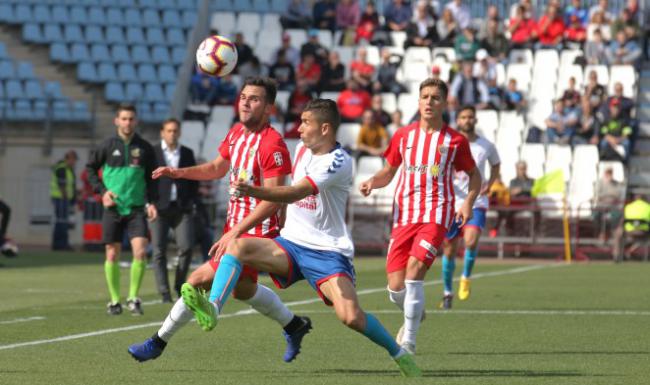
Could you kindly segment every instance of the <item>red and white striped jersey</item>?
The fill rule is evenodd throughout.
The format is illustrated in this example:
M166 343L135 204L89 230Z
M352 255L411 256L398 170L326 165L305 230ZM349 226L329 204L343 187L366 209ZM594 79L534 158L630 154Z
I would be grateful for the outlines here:
M434 223L449 227L454 213L454 205L453 170L462 171L469 171L475 167L467 139L447 125L443 125L441 130L430 133L420 129L419 121L397 130L385 153L386 160L393 167L401 167L394 200L394 226L418 223Z
M268 125L258 132L247 133L242 123L237 123L231 129L219 147L219 153L222 157L230 162L230 175L229 180L231 185L238 179L244 179L250 184L256 186L262 186L264 178L269 178L291 174L291 161L287 147L280 134ZM250 197L237 197L231 196L228 206L226 224L227 228L231 228L241 221L255 209L261 200ZM279 233L279 213L276 213L248 231L248 234L256 236L265 236Z

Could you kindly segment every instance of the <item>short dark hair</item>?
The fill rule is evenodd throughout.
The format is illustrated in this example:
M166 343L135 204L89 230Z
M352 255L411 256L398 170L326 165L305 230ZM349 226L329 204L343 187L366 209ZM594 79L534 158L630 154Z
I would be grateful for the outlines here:
M419 89L420 93L424 88L432 86L438 88L438 90L442 93L445 100L447 99L448 93L448 87L446 83L442 80L440 79L428 78L422 82L419 87Z
M176 124L180 129L180 122L178 119L174 118L168 118L162 122L160 129L162 131L164 127L168 124L172 123Z
M262 87L265 89L266 99L267 104L275 104L275 101L277 93L277 83L274 79L267 77L247 77L243 85L242 89L247 86L253 86Z
M476 108L472 105L464 105L462 106L461 106L457 113L457 117L464 111L468 110L473 112L474 115L476 115Z
M340 124L340 116L337 105L333 100L327 99L316 99L309 101L305 108L304 108L303 112L311 112L315 115L317 120L321 123L329 123L333 128L335 133L336 133Z
M120 112L125 111L130 111L137 115L137 111L135 105L134 105L130 103L120 103L117 108L116 111L116 116L120 114Z

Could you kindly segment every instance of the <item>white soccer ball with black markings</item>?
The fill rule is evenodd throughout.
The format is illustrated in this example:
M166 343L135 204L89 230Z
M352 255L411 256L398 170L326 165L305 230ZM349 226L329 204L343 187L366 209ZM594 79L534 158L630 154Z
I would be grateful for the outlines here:
M213 35L205 39L199 46L196 52L197 68L203 73L211 76L220 77L226 76L233 71L237 63L238 55L235 44L225 37L217 35Z

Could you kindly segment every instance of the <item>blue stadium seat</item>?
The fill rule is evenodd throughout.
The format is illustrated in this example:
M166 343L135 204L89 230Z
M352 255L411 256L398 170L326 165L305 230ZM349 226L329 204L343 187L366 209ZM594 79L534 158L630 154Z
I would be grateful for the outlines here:
M92 25L90 25L85 27L85 38L86 42L91 43L105 43L105 41L102 29L100 26Z
M40 25L31 23L27 23L23 25L22 33L22 37L23 41L33 43L44 43L46 42L41 30Z
M168 44L165 40L162 29L154 27L150 27L146 29L146 40L149 45L164 45Z
M68 100L55 100L52 104L52 116L55 121L71 121L72 114Z
M215 11L231 11L233 6L231 0L212 0L210 6L210 10Z
M29 99L44 99L44 94L43 90L39 81L35 80L29 80L24 83L25 96Z
M87 103L82 101L75 101L72 105L72 116L75 121L83 122L87 122L91 120L91 115Z
M144 44L146 43L144 35L142 28L138 27L133 27L131 26L127 28L126 37L128 45L129 44Z
M145 86L145 95L144 93L145 100L153 102L160 101L164 101L165 97L161 85L158 83L147 83Z
M140 8L151 8L155 9L157 8L157 4L155 0L138 0L138 1Z
M117 26L125 25L124 15L120 8L108 8L106 14L106 25L119 25Z
M172 65L167 64L163 64L158 66L158 75L157 77L158 81L165 83L174 83L177 79L177 73L175 69Z
M157 11L153 9L145 9L143 13L143 23L145 26L154 27L159 27L161 24L161 22L158 11Z
M11 120L15 120L19 121L26 120L31 120L32 114L32 109L30 101L25 99L14 100L13 107L7 111L7 118Z
M158 103L154 103L153 110L153 121L161 121L169 117L170 107L169 103L164 103L156 102Z
M1 61L0 62L0 80L5 79L10 79L15 78L15 69L12 61L7 60L3 60Z
M77 77L80 81L85 82L95 83L100 82L94 63L90 62L80 62L77 67Z
M233 8L230 10L237 12L250 12L252 8L252 5L249 0L237 0L233 2Z
M36 121L41 121L46 119L48 114L48 101L46 100L35 100L33 103L31 114L32 119Z
M2 81L0 81L0 101L4 100L5 96L4 86L4 82ZM0 119L1 121L1 117Z
M178 2L177 0L177 4L176 8L180 10L196 10L197 8L196 2L187 1L179 0Z
M137 76L138 75L139 82L156 82L158 81L156 72L152 64L142 64L138 66Z
M116 81L118 80L117 72L113 63L107 63L99 63L98 68L98 76L99 80L103 82Z
M166 41L168 45L183 45L187 44L184 34L182 29L178 28L171 28L167 29L167 36Z
M136 106L138 113L138 115L139 119L145 122L152 122L155 120L154 117L152 107L150 103L142 101L140 101Z
M13 24L21 24L27 22L31 22L33 19L32 11L30 5L21 3L16 5L14 9L14 16L13 20L7 20Z
M118 77L119 81L124 82L135 82L139 81L135 68L132 64L128 63L121 63L118 67Z
M154 63L158 64L162 64L169 63L171 60L170 55L168 49L164 46L154 46L151 53L152 55L151 57Z
M183 47L177 46L172 48L171 57L171 64L178 65L183 63L187 51L187 47Z
M15 18L14 14L14 10L11 4L3 3L1 4L0 5L0 22L12 22Z
M145 63L150 62L151 58L150 57L149 51L147 47L143 45L136 45L131 47L131 58L133 62L138 63Z
M163 25L171 27L172 26L180 26L182 22L180 13L177 10L173 9L168 9L164 11L163 12L163 16L162 21Z
M78 62L85 61L89 60L90 56L88 49L88 48L85 44L81 43L76 43L72 45L71 50L71 61L74 62Z
M48 6L43 4L38 4L33 7L32 14L32 21L43 23L47 23L52 21L52 16L50 10Z
M91 47L91 60L95 62L112 62L112 58L110 54L108 46L104 44L93 44Z
M89 22L89 16L87 12L85 7L81 6L72 6L70 9L70 22L78 24L85 24Z
M32 62L21 61L17 63L16 70L18 78L22 80L27 80L34 79L36 78L34 74Z
M174 0L156 0L157 8L161 10L173 9L177 8L177 5Z
M192 10L186 10L182 12L182 26L188 28L189 28L193 27L196 23L198 18L197 13L196 11Z
M51 98L56 99L64 99L64 97L61 90L61 86L60 83L56 82L47 82L45 85L45 95Z
M72 62L70 52L67 45L64 43L53 43L50 47L50 60L55 62L70 63Z
M288 5L289 0L271 0L271 12L276 13L282 13L286 12Z
M271 8L269 0L252 0L252 5L251 7L252 11L260 13L267 13L271 12Z
M10 99L17 99L24 98L25 94L21 83L19 80L11 79L6 81L5 85L6 97Z
M126 88L125 97L126 101L132 102L140 100L143 96L144 94L142 86L140 83L127 83Z
M122 44L119 44L111 46L111 55L114 62L131 62L131 57L127 46Z
M4 43L0 42L0 60L3 59L7 59L8 57L8 55L6 51L6 47L5 47Z
M130 8L128 9L127 9L124 15L125 21L126 21L126 25L133 26L140 26L143 24L142 15L139 10L139 9L134 8Z
M110 82L106 84L105 91L105 99L110 102L121 102L125 101L125 94L121 83L114 82Z
M103 8L98 6L92 6L88 8L88 14L87 19L82 24L91 24L102 25L106 24L111 25L115 25L112 23L107 23L106 15Z
M80 25L74 24L68 24L64 26L64 39L66 43L81 43L85 42L85 40Z
M60 26L57 24L45 24L43 34L44 40L47 42L60 42L64 41L63 35Z
M170 102L173 100L175 89L175 84L171 83L167 83L169 84L165 84L164 88L164 92L166 100Z
M117 26L107 26L106 29L105 38L106 36L106 42L109 43L124 44L126 39L122 28Z
M66 6L62 5L54 5L52 9L52 16L51 21L61 24L67 23L70 22L71 17L70 16L68 12L68 8Z

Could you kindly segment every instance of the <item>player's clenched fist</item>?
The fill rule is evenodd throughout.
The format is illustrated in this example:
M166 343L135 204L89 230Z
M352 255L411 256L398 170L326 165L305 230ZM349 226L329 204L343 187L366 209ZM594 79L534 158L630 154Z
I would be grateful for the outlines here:
M157 179L164 176L168 177L173 179L178 178L178 170L174 168L170 167L159 167L153 171L152 176L153 179Z
M247 184L245 180L241 179L236 180L231 186L231 195L236 196L234 197L246 196L250 195L251 189L251 185Z
M365 197L369 196L372 190L372 182L369 178L369 180L362 182L359 188L360 191L363 196Z

